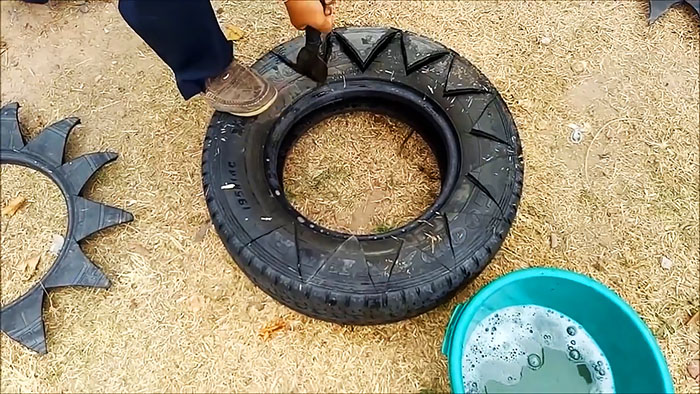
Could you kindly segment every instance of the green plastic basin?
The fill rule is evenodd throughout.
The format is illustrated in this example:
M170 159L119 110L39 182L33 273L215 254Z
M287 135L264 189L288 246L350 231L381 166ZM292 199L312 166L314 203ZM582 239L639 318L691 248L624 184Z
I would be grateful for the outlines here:
M462 371L463 344L481 320L496 310L515 305L537 305L559 311L581 324L597 343L609 361L616 391L620 393L673 393L673 386L666 362L652 333L632 308L611 290L600 283L586 276L563 270L547 268L533 268L513 272L497 279L482 289L467 303L457 305L450 318L443 343L442 352L447 356L451 390L456 393L465 393Z

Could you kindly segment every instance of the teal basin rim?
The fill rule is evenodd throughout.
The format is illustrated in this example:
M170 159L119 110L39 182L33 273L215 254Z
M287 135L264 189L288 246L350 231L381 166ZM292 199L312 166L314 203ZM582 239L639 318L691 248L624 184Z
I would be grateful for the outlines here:
M495 280L484 287L466 303L458 304L452 314L446 330L442 351L448 357L448 367L451 389L453 393L464 393L464 384L462 374L462 361L463 351L462 346L465 342L468 327L479 309L488 298L506 286L514 282L533 277L549 277L572 281L586 286L597 292L617 306L621 313L625 314L634 324L649 346L652 352L656 363L662 371L663 386L666 393L674 393L673 384L666 361L652 333L636 312L627 303L611 290L602 284L584 275L564 270L553 268L528 268L509 273Z

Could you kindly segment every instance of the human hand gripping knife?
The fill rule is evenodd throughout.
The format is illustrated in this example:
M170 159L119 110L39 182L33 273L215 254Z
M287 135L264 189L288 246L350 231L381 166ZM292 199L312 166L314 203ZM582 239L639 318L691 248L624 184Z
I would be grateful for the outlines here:
M297 56L297 71L317 82L322 83L326 81L328 73L328 68L326 63L321 56L320 51L322 43L321 33L310 25L305 28L306 39L305 45L299 52ZM320 1L325 6L325 1Z

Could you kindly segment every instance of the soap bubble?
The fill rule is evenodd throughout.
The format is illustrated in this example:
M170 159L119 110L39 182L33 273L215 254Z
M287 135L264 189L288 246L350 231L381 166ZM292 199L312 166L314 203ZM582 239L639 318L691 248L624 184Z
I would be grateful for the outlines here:
M542 366L542 364L541 357L538 355L533 353L533 354L528 355L527 359L528 365L534 369L537 369Z

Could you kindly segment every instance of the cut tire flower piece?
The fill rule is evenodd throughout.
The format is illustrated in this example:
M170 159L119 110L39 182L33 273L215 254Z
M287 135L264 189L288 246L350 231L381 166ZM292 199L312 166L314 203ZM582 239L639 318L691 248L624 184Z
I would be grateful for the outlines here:
M68 226L63 243L54 262L43 277L29 290L17 299L0 309L0 329L10 337L30 349L42 354L47 352L42 306L45 294L55 288L70 286L109 288L110 282L103 272L90 261L80 248L79 242L102 229L133 220L133 216L128 212L83 198L81 194L86 183L103 165L116 159L117 153L102 152L83 155L67 163L62 162L67 138L70 132L79 122L78 118L67 118L48 126L38 135L26 144L22 135L18 117L19 103L13 102L0 108L0 163L19 165L38 171L51 179L60 189L67 204Z
M696 14L700 15L700 0L649 0L649 11L648 20L649 24L654 22L671 7L677 4L688 4L695 10Z

